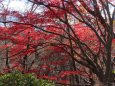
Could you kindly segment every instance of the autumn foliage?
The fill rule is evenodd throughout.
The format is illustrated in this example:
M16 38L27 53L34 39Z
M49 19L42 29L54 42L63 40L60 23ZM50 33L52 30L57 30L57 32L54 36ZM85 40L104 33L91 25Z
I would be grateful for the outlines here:
M115 30L113 20L114 22L114 18L115 10L110 13L109 5L114 6L113 1L111 0L28 0L28 2L32 4L26 11L22 13L14 10L4 9L0 14L1 21L0 30L0 48L1 54L0 52L1 57L4 62L3 66L1 69L1 73L11 72L15 70L19 70L23 73L35 73L39 79L40 78L52 80L59 84L68 84L70 85L79 84L83 82L86 84L90 84L93 86L96 79L99 79L99 81L108 86L111 84L107 84L113 81L114 80L112 72L114 65L113 59L114 59ZM37 12L39 5L42 12Z

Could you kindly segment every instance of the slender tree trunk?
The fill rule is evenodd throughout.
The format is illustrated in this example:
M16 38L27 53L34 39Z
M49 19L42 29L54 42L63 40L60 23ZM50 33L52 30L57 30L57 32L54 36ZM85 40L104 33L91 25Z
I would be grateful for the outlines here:
M9 60L9 52L7 47L5 52L7 53L5 53L6 59L6 60L5 64L8 69L10 69ZM6 40L5 42L5 46L7 44ZM11 70L7 71L10 72L10 71Z

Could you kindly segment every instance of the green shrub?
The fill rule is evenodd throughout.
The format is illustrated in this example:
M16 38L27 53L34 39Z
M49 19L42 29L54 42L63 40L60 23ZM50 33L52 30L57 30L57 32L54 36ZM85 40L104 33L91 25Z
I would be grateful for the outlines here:
M0 86L53 86L55 85L51 82L47 80L38 79L32 74L23 74L19 72L16 72L12 73L8 73L4 75L1 75L0 78Z

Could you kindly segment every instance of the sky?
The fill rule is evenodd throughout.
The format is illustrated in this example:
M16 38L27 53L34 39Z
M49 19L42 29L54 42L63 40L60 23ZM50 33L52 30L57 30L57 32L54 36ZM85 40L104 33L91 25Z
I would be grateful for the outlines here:
M10 10L23 12L29 10L30 7L31 9L32 3L28 2L28 0L5 0L1 3L5 6L6 9L7 5ZM40 6L36 9L35 13L36 12L37 13L41 13L43 8Z
M8 6L8 8L16 11L21 11L21 12L24 12L26 9L28 9L29 7L31 7L31 4L30 3L29 4L27 0L4 0L2 3L6 7ZM114 9L113 7L110 8L110 11L113 12ZM39 11L42 11L41 9L36 10L39 12ZM113 1L113 4L115 4L115 1ZM8 5L8 3L10 4ZM10 3L9 2L10 2Z
M9 1L10 1L9 6L10 8L15 10L20 11L20 10L23 11L28 7L29 7L30 4L29 4L27 0L4 0L3 3L6 7L7 6ZM113 4L115 5L115 1L113 0Z
M12 10L16 10L16 11L23 11L28 8L27 7L29 8L29 6L30 4L29 4L26 2L27 0L4 0L2 3L3 3L4 6L7 7L8 6L8 8L12 9ZM10 2L10 3L9 2ZM9 4L8 4L9 3Z

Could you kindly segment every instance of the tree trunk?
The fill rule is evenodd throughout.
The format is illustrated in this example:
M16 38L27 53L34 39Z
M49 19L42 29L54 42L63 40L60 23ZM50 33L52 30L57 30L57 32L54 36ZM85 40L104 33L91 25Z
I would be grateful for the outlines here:
M94 86L115 86L113 85L111 84L113 83L107 83L107 81L103 81L103 82L99 80L96 80Z
M96 80L94 86L105 86L107 85L103 85L105 84L99 80Z

